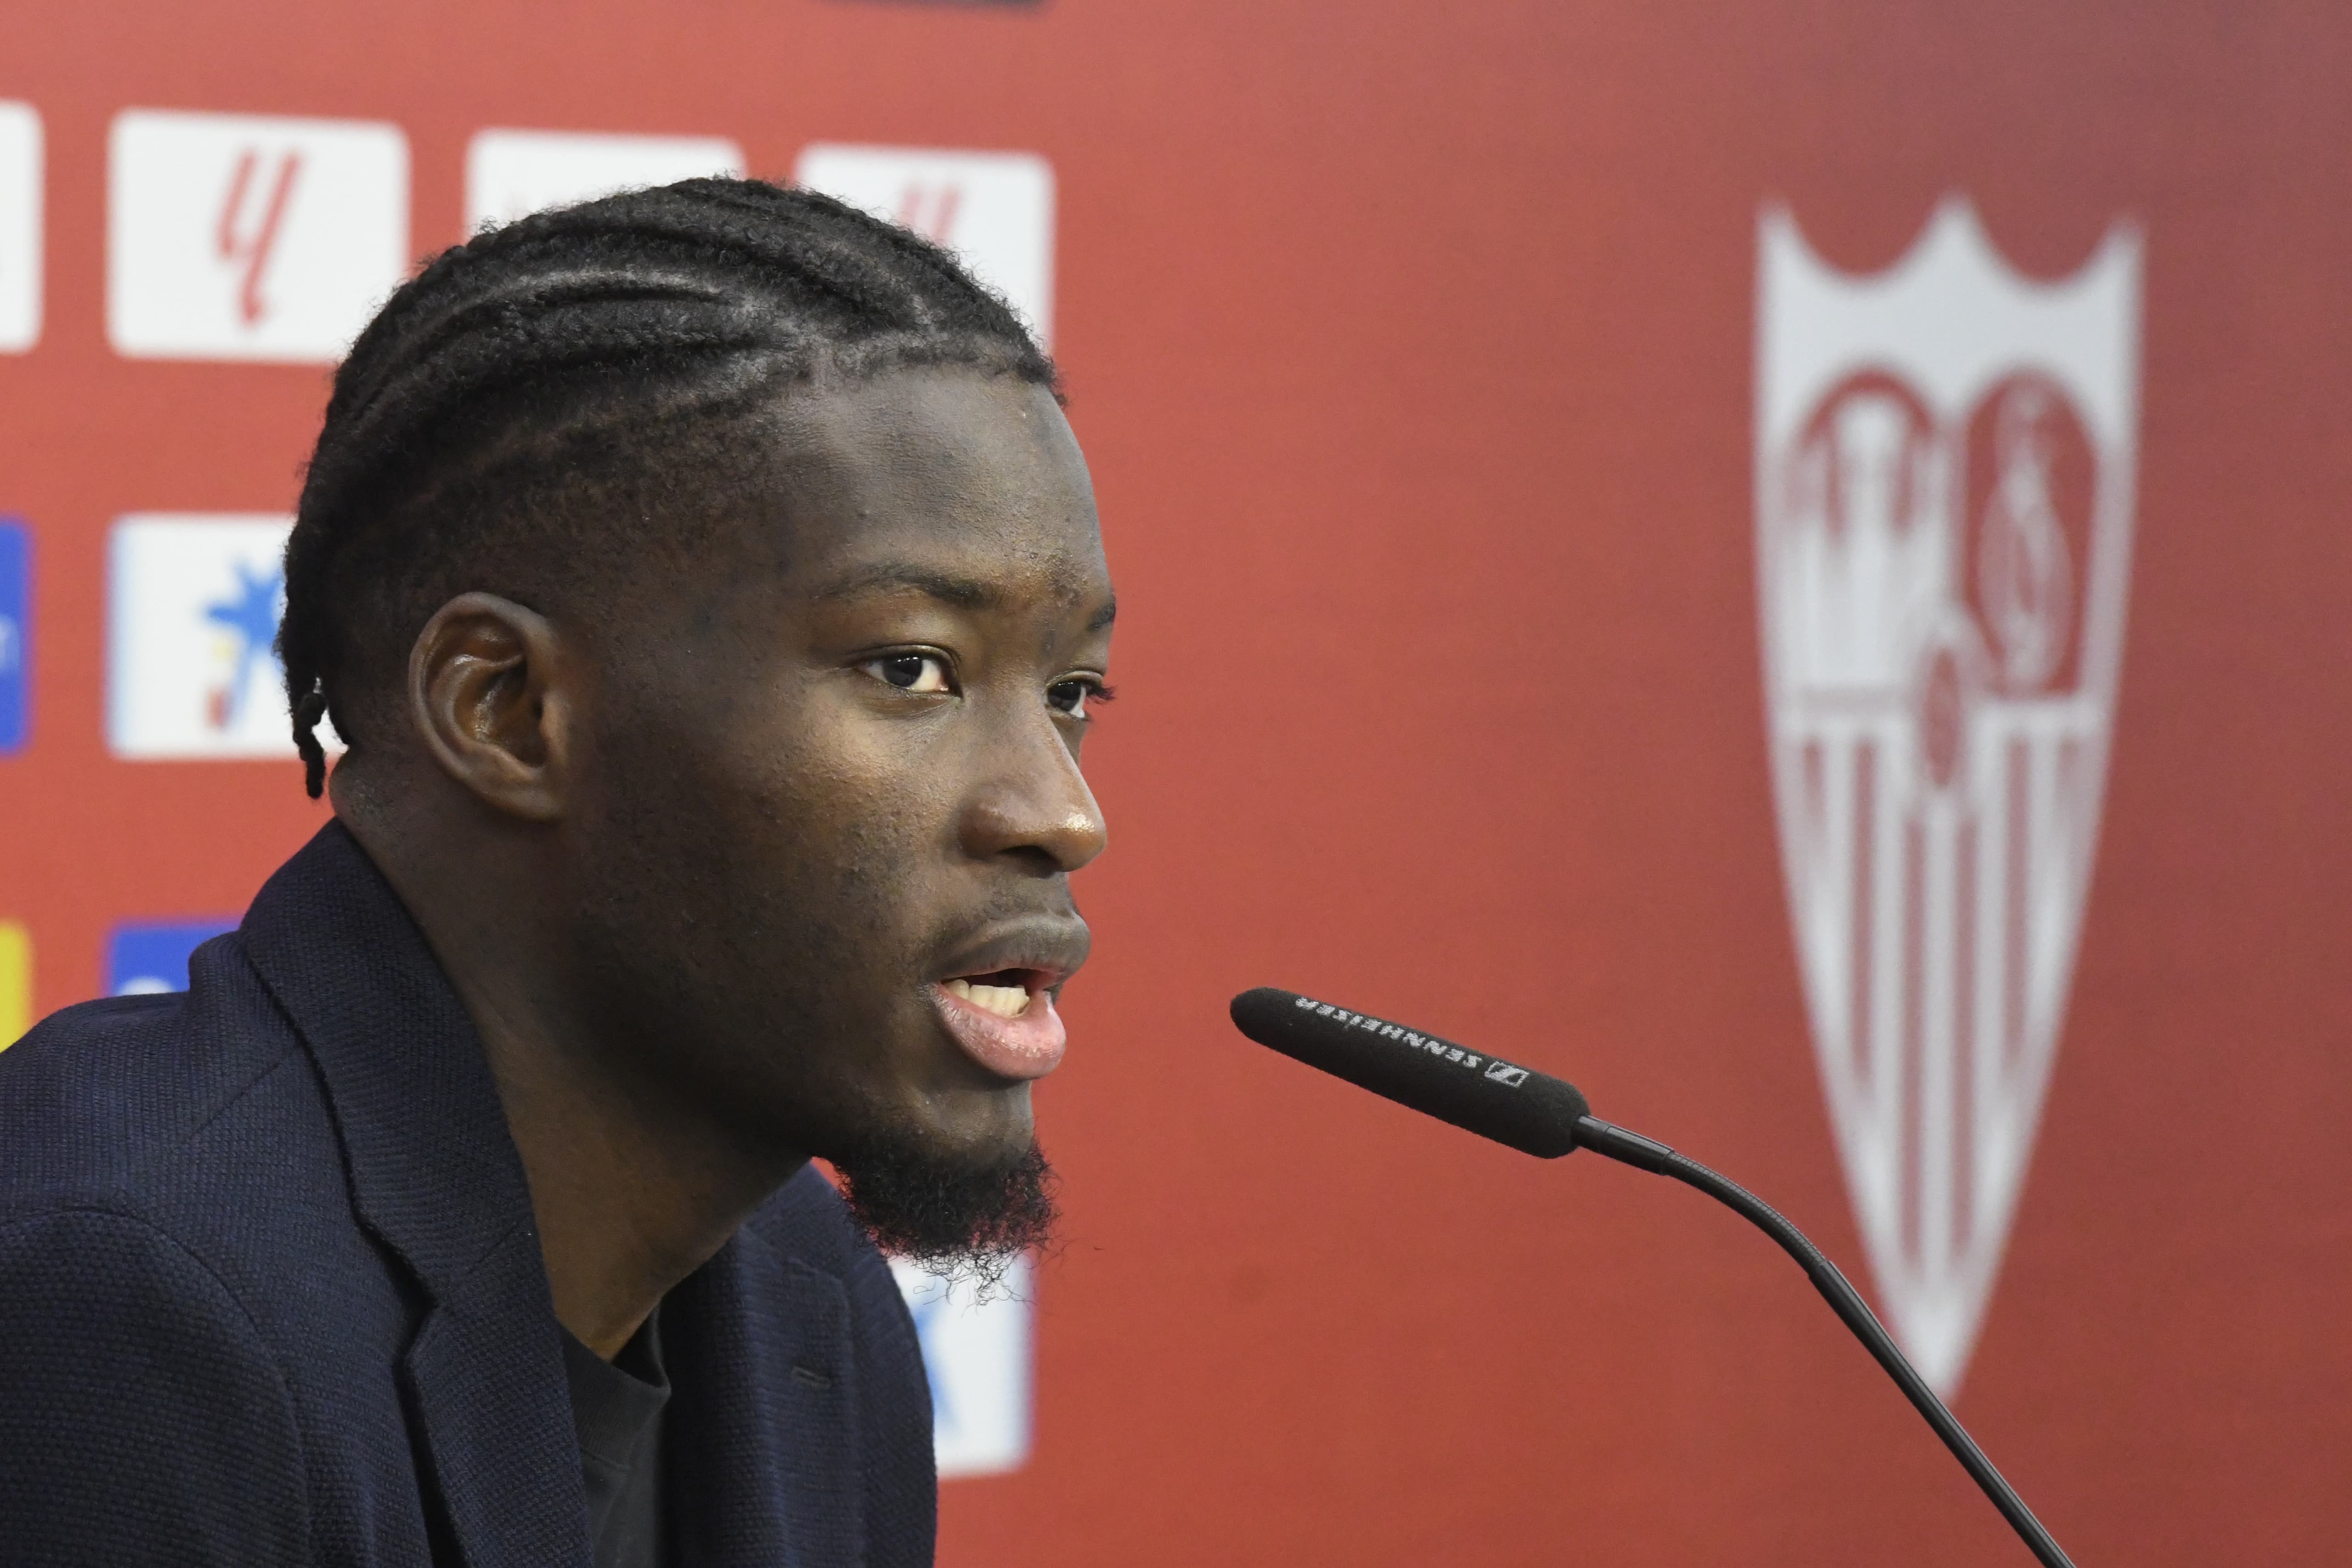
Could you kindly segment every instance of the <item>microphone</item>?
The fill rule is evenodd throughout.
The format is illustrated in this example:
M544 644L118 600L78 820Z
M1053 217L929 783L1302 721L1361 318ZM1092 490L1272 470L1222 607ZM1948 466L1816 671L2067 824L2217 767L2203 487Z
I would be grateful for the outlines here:
M2074 1568L2069 1558L1906 1357L1850 1282L1794 1224L1739 1184L1662 1143L1591 1116L1585 1095L1566 1081L1403 1026L1277 988L1259 986L1232 999L1232 1021L1244 1037L1406 1107L1527 1153L1551 1160L1585 1147L1607 1158L1674 1179L1712 1196L1759 1226L1802 1267L1820 1293L1911 1402L2045 1568Z
M1249 1038L1387 1099L1541 1159L1561 1157L1577 1148L1577 1123L1590 1110L1584 1095L1564 1081L1428 1035L1289 992L1264 986L1237 995L1230 1005L1234 1023Z

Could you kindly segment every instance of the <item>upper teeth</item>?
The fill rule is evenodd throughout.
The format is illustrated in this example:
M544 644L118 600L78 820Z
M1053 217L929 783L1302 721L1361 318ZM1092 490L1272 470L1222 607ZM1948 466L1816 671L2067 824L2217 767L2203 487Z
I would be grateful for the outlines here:
M1018 985L1008 986L975 984L961 977L944 982L945 987L951 993L1003 1017L1011 1018L1018 1016L1028 1008L1030 997L1025 987Z

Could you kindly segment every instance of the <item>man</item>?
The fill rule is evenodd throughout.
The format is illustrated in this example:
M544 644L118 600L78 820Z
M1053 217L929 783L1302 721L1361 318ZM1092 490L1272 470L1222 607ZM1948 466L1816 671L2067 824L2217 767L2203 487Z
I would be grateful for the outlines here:
M390 300L339 372L290 541L281 648L312 794L323 783L322 718L347 745L328 785L336 818L266 884L239 931L198 950L186 994L96 1001L57 1015L0 1058L0 1562L10 1563L908 1564L930 1561L935 1508L928 1397L912 1327L874 1242L929 1260L1002 1259L1045 1238L1053 1213L1028 1089L1063 1053L1054 997L1087 953L1067 880L1104 843L1077 754L1105 675L1112 603L1087 478L1045 358L1015 317L934 247L821 196L709 179L533 216L439 257Z

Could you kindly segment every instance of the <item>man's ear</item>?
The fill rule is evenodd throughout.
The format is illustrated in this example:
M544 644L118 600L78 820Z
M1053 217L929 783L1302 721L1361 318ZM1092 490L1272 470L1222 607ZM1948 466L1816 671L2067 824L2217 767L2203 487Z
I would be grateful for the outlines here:
M412 647L407 681L409 712L432 758L446 773L495 810L527 820L553 821L565 812L573 701L558 635L545 616L501 596L468 592L450 600L431 617Z

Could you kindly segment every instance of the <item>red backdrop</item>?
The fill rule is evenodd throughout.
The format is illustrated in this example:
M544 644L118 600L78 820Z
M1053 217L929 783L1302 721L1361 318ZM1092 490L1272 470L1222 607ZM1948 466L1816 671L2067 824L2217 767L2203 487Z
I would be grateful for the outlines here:
M2352 1552L2352 1343L2342 1329L2352 1275L2350 837L2352 347L2352 29L2332 7L2288 3L2021 5L1054 0L1037 8L795 0L190 6L85 0L0 21L0 97L36 103L47 132L47 310L38 347L0 361L0 510L32 521L38 557L33 741L0 769L0 913L31 928L43 1008L96 992L106 931L121 919L233 910L319 821L292 764L110 761L101 730L105 529L127 511L285 510L323 396L320 369L125 361L104 333L105 134L124 106L384 119L409 135L416 248L458 238L466 139L493 124L730 135L770 174L813 140L1037 151L1058 179L1055 326L1123 598L1115 706L1089 751L1114 848L1081 882L1099 955L1069 1000L1075 1049L1041 1100L1048 1145L1066 1173L1070 1244L1042 1275L1035 1450L1019 1474L947 1486L944 1563L2023 1562L1995 1516L1780 1254L1697 1195L1586 1157L1546 1166L1355 1096L1234 1038L1223 998L1268 980L1338 996L1576 1078L1607 1113L1720 1164L1777 1201L1862 1279L1860 1247L1815 1070L1776 847L1758 660L1752 401L1758 211L1782 199L1828 260L1858 272L1887 267L1955 191L2025 272L2071 274L2118 216L2146 232L2136 555L2105 826L2046 1117L1958 1411L2083 1563L2328 1561Z

